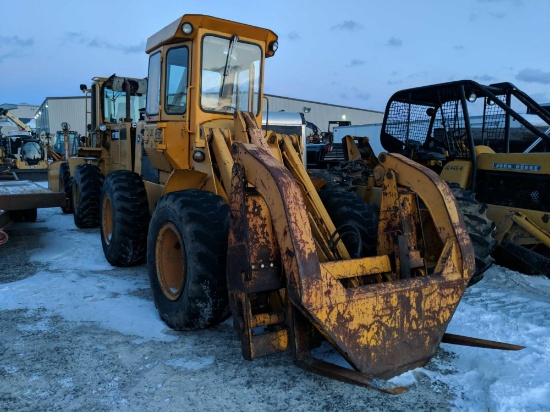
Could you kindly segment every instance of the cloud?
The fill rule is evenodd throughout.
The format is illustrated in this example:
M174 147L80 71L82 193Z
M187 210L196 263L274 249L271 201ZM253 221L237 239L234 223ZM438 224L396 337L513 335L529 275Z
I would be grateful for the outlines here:
M296 41L301 39L301 37L299 33L295 31L291 31L293 32L288 33L287 38L291 41Z
M67 32L66 35L69 40L74 41L87 47L94 48L110 50L123 52L124 54L143 53L145 49L145 44L146 43L142 42L136 45L126 45L114 44L98 38L92 38L86 37L83 33L75 32Z
M401 47L403 43L403 41L392 36L388 41L386 44L387 46L394 47Z
M17 51L13 51L11 52L5 53L0 55L0 63L2 63L6 60L14 58L20 58L22 54Z
M516 79L522 81L533 83L550 84L550 72L545 72L539 69L534 69L529 68L521 70L516 76Z
M371 98L370 94L363 92L358 92L356 95L357 98L365 101L370 99Z
M4 53L0 54L0 63L2 63L6 60L16 58L21 58L27 55L22 51L22 49L29 48L34 45L34 39L30 38L24 39L18 36L0 36L0 43L8 49Z
M352 67L364 65L366 62L362 60L357 59L353 59L348 66L348 67Z
M361 30L365 27L362 24L352 20L348 20L331 27L331 30L352 31Z
M18 36L0 36L0 42L4 45L11 45L21 47L28 47L33 45L34 43L34 39L30 38L26 39L23 39Z

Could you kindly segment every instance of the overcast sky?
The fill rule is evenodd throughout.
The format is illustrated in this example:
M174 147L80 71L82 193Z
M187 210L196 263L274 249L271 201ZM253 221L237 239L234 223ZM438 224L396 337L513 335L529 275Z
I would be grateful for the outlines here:
M550 1L546 0L282 0L275 2L252 0L211 0L205 1L143 0L21 0L15 1L1 0L0 47L0 103L20 103L41 104L46 97L80 95L79 84L90 83L92 77L116 74L134 77L147 77L147 56L144 51L147 38L185 13L206 14L272 29L279 37L279 51L266 62L265 92L269 94L383 111L390 96L399 89L461 79L472 79L482 83L510 81L542 103L550 101L550 56L548 19L550 15Z

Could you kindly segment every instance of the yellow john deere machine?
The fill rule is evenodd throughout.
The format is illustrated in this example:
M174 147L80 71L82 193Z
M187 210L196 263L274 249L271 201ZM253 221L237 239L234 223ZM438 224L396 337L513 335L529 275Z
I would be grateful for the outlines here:
M550 275L550 113L511 83L500 83L487 86L468 80L463 80L402 90L394 94L389 100L382 127L381 142L386 150L404 154L436 171L453 186L458 199L466 208L477 201L488 206L486 216L497 225L494 234L498 247L494 255L499 263L527 273ZM472 241L488 252L491 233L484 218L471 209L465 213L465 219L470 221Z
M372 376L387 378L426 363L436 352L446 328L473 273L474 259L471 243L448 186L435 173L401 155L385 154L380 157L380 214L375 217L372 207L353 194L324 195L324 203L316 191L324 182L311 179L304 168L302 143L294 136L261 131L264 64L277 50L277 36L270 30L202 15L184 15L148 39L146 49L149 56L147 95L142 118L124 137L113 132L98 134L109 120L105 111L94 114L104 121L96 131L103 158L121 159L119 170L110 167L103 180L104 169L90 161L75 167L75 209L88 195L99 203L101 240L106 259L116 266L134 265L146 258L152 293L161 318L173 329L190 330L218 324L232 314L246 360L290 349L298 366L342 380L368 386ZM353 369L342 368L311 357L311 350L327 340L349 363ZM133 85L126 80L125 91Z

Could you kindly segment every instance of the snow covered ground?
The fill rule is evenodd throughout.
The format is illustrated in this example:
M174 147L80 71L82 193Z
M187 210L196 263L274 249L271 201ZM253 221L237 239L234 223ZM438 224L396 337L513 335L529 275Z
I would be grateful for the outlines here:
M121 269L111 267L104 259L97 229L77 230L70 215L63 215L59 209L41 209L36 223L17 224L5 229L10 238L0 251L0 410L150 410L158 407L167 410L408 410L535 411L550 410L550 279L540 276L527 276L496 266L487 272L483 281L468 289L449 327L448 332L527 346L523 351L501 351L442 344L437 356L425 366L392 379L392 384L410 386L408 393L392 396L338 382L303 371L293 366L290 354L281 354L248 362L242 359L239 342L230 321L206 331L178 333L167 328L159 318L151 298L145 266Z

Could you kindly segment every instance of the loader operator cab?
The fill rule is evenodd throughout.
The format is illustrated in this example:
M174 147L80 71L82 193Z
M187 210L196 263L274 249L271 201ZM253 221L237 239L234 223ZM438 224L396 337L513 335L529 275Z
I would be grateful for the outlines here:
M186 114L188 104L198 102L198 107L203 113L218 114L231 114L237 110L251 112L259 117L261 102L261 76L264 57L264 48L261 42L246 37L247 30L242 31L242 25L236 25L242 34L236 32L232 35L216 33L211 19L207 16L191 16L185 16L188 21L176 21L164 31L150 38L147 45L147 51L150 55L149 66L149 85L146 114L151 118L173 119L167 116ZM250 27L249 37L256 29ZM160 38L165 31L167 38ZM273 56L274 50L266 53ZM162 75L163 63L165 76ZM192 63L197 67L191 68Z
M215 193L222 191L210 166L211 155L205 128L223 128L231 131L234 127L234 116L236 111L251 112L261 126L262 110L263 82L262 74L265 58L274 55L277 45L277 36L268 30L202 15L185 15L148 39L146 47L149 59L147 100L143 123L137 126L144 149L141 166L147 175L147 180L159 184L166 184L173 170L190 170L187 174L204 173L208 175L207 187ZM171 149L177 144L183 147L177 151Z
M135 167L136 125L140 118L140 113L145 107L147 84L147 79L141 79L118 76L114 74L109 77L93 77L91 89L83 84L79 86L82 92L90 94L91 107L86 109L87 115L87 135L80 147L70 146L71 156L77 155L81 158L90 157L97 158L101 169L105 175L111 170L115 170Z

